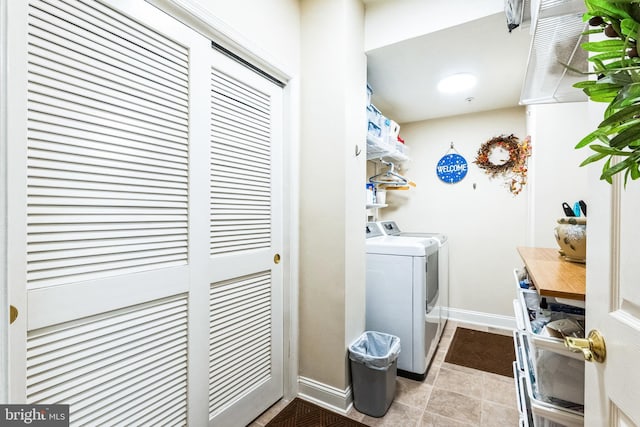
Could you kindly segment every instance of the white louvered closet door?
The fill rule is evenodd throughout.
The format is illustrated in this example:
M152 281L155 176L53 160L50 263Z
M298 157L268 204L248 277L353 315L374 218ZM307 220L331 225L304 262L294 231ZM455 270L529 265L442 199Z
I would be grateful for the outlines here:
M206 375L206 367L189 362L199 348L190 325L207 322L206 313L194 318L193 301L208 296L205 269L208 257L206 240L198 237L207 233L208 175L206 115L196 113L207 108L207 99L194 84L199 78L206 85L206 64L195 71L192 59L210 54L210 42L142 1L34 0L9 3L10 69L8 169L9 185L9 299L21 312L10 330L10 399L17 403L70 404L71 425L185 425L199 411L206 420L206 404L191 404L199 389L193 378Z
M210 75L210 183L209 278L210 282L209 371L209 414L212 425L235 426L248 423L283 396L283 340L282 267L278 260L282 245L282 89L262 76L212 49Z

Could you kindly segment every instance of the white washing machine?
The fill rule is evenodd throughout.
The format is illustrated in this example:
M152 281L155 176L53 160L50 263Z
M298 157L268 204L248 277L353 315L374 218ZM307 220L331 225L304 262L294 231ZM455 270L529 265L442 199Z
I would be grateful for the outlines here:
M407 232L402 232L395 221L379 221L377 223L382 231L389 236L434 238L439 244L438 267L438 286L437 284L438 293L432 303L435 306L434 311L434 316L438 315L440 319L439 321L440 325L438 333L438 341L449 317L449 245L447 236L441 233Z
M385 236L376 223L368 223L366 230L367 237L366 274L366 329L392 334L400 338L401 351L398 358L398 375L418 380L424 380L438 343L438 322L433 323L432 314L433 306L428 303L429 295L437 284L438 274L438 242L432 238Z

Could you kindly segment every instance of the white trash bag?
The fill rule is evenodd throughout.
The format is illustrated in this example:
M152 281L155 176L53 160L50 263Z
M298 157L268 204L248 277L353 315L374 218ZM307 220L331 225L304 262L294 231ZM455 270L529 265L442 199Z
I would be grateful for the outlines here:
M400 352L400 339L394 335L373 331L366 331L349 346L349 359L353 361L358 362L372 369L386 369L396 360Z

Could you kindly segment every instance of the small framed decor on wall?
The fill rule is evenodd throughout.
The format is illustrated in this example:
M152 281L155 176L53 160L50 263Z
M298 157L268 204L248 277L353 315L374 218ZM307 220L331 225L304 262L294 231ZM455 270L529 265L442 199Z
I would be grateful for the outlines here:
M449 184L454 184L459 182L467 176L468 168L468 164L465 158L454 149L453 143L452 142L450 148L447 152L439 161L436 167L436 172L440 180Z

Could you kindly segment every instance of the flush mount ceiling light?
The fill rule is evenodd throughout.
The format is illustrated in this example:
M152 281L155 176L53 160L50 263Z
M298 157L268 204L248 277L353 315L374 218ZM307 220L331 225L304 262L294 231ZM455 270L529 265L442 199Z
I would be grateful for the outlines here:
M472 88L476 83L476 78L473 74L469 73L461 73L457 74L454 74L444 78L438 83L437 87L440 92L447 93L455 93L463 91Z

